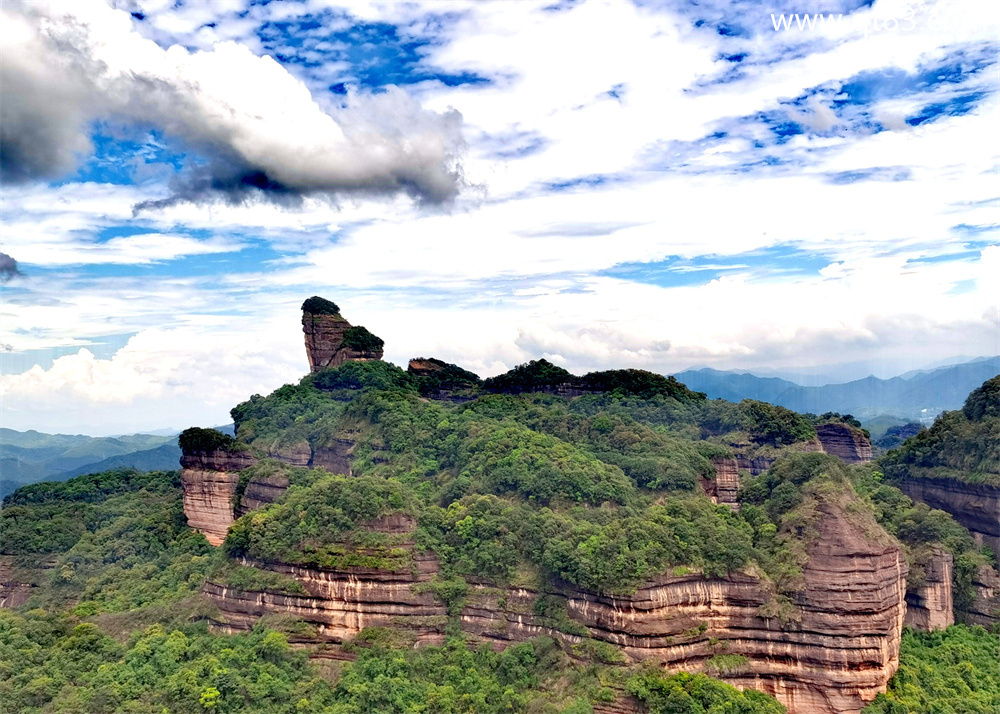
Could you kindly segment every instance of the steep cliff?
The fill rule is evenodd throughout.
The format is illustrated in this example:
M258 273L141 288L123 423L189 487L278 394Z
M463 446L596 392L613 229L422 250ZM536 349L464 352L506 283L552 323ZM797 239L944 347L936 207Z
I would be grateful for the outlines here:
M1000 559L1000 375L989 380L970 394L961 410L941 413L932 426L906 441L902 447L889 453L880 460L886 476L910 497L947 512L973 533L979 542L989 546Z
M25 604L31 595L33 587L28 573L24 573L17 565L13 556L5 555L0 555L0 608L13 608Z
M223 434L212 430L193 428L182 433L179 441L182 451L180 462L184 512L190 527L203 533L212 545L221 545L235 517L232 501L239 482L239 471L254 465L256 459L246 446Z
M1000 559L1000 487L983 483L968 483L955 478L910 477L905 476L895 481L899 488L911 498L948 512L961 524L971 531L979 543L989 547Z
M822 446L824 452L839 457L847 463L863 463L872 460L872 448L869 439L861 430L844 423L829 423L816 426L817 436Z
M668 670L705 670L742 687L754 687L774 694L795 714L857 712L884 687L897 667L899 641L904 614L906 565L898 545L874 541L841 510L831 507L823 509L815 526L819 535L810 546L801 590L793 596L793 609L783 621L761 615L773 594L758 577L740 573L715 578L697 574L660 576L628 596L600 595L566 587L533 588L498 586L486 581L473 582L454 618L464 632L499 646L547 633L571 646L588 638L617 645L630 661L655 658ZM368 568L330 569L244 560L245 564L281 573L301 583L306 594L237 590L222 583L208 582L203 592L218 605L221 616L216 625L228 630L245 629L266 613L287 613L316 625L320 638L340 643L359 634L364 627L390 626L410 633L415 642L441 641L450 609L433 595L433 582L439 568L436 558L416 551L410 538L401 543L412 555L411 565L392 570ZM736 661L735 669L720 664Z
M916 588L911 588L906 597L907 606L905 624L916 629L927 631L938 630L946 628L955 623L952 581L954 564L952 554L936 547L924 567L923 580Z
M315 372L354 360L380 360L383 354L383 341L361 326L355 327L340 315L339 309L333 302L314 296L304 302L302 321L306 349L311 371Z

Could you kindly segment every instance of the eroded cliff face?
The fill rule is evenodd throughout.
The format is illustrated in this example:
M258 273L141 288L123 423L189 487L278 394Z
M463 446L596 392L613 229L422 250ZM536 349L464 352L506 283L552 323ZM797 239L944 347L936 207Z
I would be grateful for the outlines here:
M728 458L718 457L710 460L716 472L715 479L702 479L702 485L707 495L712 499L714 503L728 505L733 508L738 508L737 495L740 485L739 465L736 458Z
M944 629L955 623L952 581L953 571L953 556L946 551L936 548L924 568L924 580L919 586L907 593L907 606L905 624L916 629L927 631Z
M708 671L738 686L770 691L795 714L828 714L857 712L884 687L898 666L898 648L905 610L906 565L900 548L893 543L872 543L861 527L853 524L845 513L832 507L821 513L816 527L820 535L809 549L810 560L803 573L804 588L793 596L794 609L784 621L762 616L761 609L773 596L768 587L757 578L740 572L716 578L695 574L659 577L629 596L607 596L552 586L543 591L473 583L456 618L463 631L500 647L545 633L572 645L587 637L618 645L630 661L654 658L669 670ZM219 606L222 629L245 629L267 613L288 613L316 625L322 639L341 642L357 635L366 626L389 626L412 633L415 642L439 642L449 615L446 606L434 598L429 584L439 569L435 557L414 552L412 566L398 571L353 568L334 571L276 563L246 563L290 575L301 583L308 595L237 591L217 583L207 583L203 592ZM722 654L745 656L746 665L723 673L713 669L713 658ZM379 528L398 533L413 525L386 524ZM553 619L552 612L565 612L568 619ZM547 599L548 607L535 607L541 596Z
M183 454L181 458L181 481L183 492L183 508L190 527L204 534L211 545L219 546L223 542L229 527L235 519L232 502L239 480L239 471L253 465L256 460L249 452L232 453L222 450L212 450L197 453Z
M982 565L977 571L972 580L973 590L973 598L971 603L960 611L961 620L969 624L993 628L1000 624L1000 572L988 565Z
M18 607L26 603L32 593L33 586L16 565L14 556L2 555L0 559L0 608L11 608Z
M345 336L353 326L339 314L315 314L304 310L302 320L306 349L311 372L317 372L326 368L339 366L345 362L355 360L377 360L383 357L382 347L358 349L345 344Z
M872 448L869 439L861 431L843 423L820 424L816 428L818 439L824 452L839 457L848 464L868 462L872 460Z
M948 478L936 478L908 477L896 482L900 489L915 501L921 501L934 508L947 511L962 525L971 531L978 543L988 545L1000 559L1000 487L983 484L972 484Z

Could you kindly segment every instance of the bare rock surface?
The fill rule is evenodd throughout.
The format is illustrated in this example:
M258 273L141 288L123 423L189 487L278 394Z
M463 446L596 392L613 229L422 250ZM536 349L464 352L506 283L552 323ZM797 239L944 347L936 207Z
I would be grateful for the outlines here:
M953 556L948 552L936 547L924 570L924 582L907 594L907 606L905 624L916 629L927 631L944 629L955 623L952 581L953 569Z
M1000 559L1000 487L984 484L973 484L949 478L908 477L899 481L897 486L913 500L923 502L932 507L946 511L952 515L959 523L971 531L979 543L987 545Z
M818 438L824 452L839 457L848 464L868 462L872 460L872 449L870 441L861 430L854 428L847 424L839 423L820 424L816 428Z
M305 345L311 372L317 372L325 368L336 367L351 360L380 360L384 353L379 339L376 344L359 347L350 343L349 336L353 326L341 315L336 305L321 298L313 297L303 304L302 324L305 340Z

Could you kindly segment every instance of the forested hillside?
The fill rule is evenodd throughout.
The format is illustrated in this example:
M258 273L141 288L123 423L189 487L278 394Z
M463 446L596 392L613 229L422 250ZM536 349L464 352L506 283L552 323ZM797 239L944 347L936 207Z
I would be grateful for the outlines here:
M222 548L215 548L188 526L182 480L177 472L112 471L23 487L5 500L0 525L4 594L17 608L0 610L0 699L21 712L576 712L784 712L782 703L752 688L743 692L713 677L747 686L762 663L748 638L807 632L818 601L815 560L834 557L842 545L896 558L885 573L908 572L906 599L924 592L943 551L953 564L948 588L960 619L980 597L976 577L994 561L952 517L912 501L885 480L877 463L848 464L820 450L816 428L830 422L860 432L835 414L813 419L764 403L711 401L673 381L632 371L600 373L570 380L544 363L533 363L486 384L455 369L433 378L379 361L354 361L235 406L236 436L195 428L181 435L189 479L225 476L226 463L242 464L221 507L232 515ZM989 666L1000 639L980 627L955 626L942 634L903 633L900 672L869 710L880 714L933 711L978 714L1000 704L1000 684ZM637 643L620 647L581 618L581 607L600 612L607 602L633 602L654 583L682 589L703 582L758 598L743 626L772 623L752 637L708 616L678 620L678 631L651 653L687 652L690 674L665 672ZM332 603L333 585L313 579L338 577L349 573L359 594L365 577L412 593L399 602L441 614L373 616L369 625L338 630L293 602ZM723 464L744 464L732 505L720 500ZM534 634L498 627L505 619L538 623ZM245 609L244 595L275 605Z

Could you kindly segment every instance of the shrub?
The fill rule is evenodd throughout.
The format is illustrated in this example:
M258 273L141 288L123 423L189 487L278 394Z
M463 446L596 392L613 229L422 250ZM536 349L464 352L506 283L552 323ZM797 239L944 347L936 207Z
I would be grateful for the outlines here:
M333 302L318 296L313 296L304 301L301 308L303 312L317 315L321 314L336 315L340 315L340 308Z
M213 429L207 429L196 427L192 427L183 431L178 438L178 443L184 454L199 453L217 450L232 452L245 451L248 447L227 434Z
M307 378L318 389L325 391L376 389L380 390L403 389L410 391L414 389L411 377L396 365L379 360L370 361L350 361L331 369L326 369Z
M622 369L587 373L581 380L584 388L597 392L610 392L615 391L629 395L637 395L645 398L660 395L683 401L705 400L706 394L698 392L693 392L672 376L668 377L639 369Z
M484 387L487 391L513 394L538 391L565 383L574 379L573 375L566 370L551 363L544 359L539 359L517 366L506 373L485 380Z
M362 326L354 326L345 331L342 340L342 345L347 348L362 353L374 353L382 350L384 345L384 341Z

